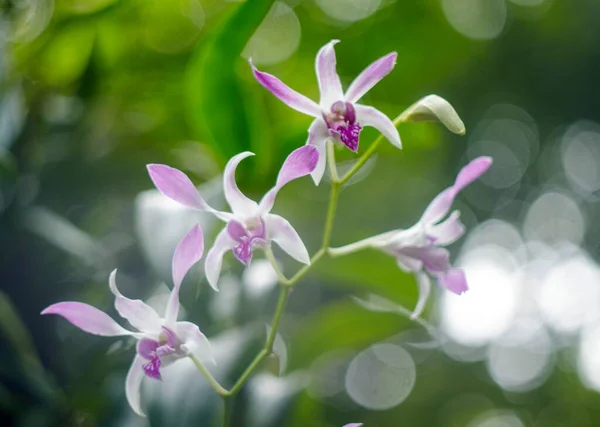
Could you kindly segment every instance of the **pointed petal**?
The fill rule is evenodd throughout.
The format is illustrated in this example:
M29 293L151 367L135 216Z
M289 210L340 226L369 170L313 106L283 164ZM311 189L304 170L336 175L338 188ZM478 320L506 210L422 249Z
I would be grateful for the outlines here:
M217 283L219 278L222 266L222 259L225 253L233 248L237 244L230 236L226 228L224 228L218 235L212 247L208 253L205 262L205 273L210 286L216 291L218 291Z
M310 264L310 257L304 244L296 231L287 220L280 216L272 214L268 214L265 219L265 223L267 228L267 233L268 239L273 241L279 245L281 249L300 262L306 264Z
M201 210L212 210L199 194L196 188L189 178L182 172L177 169L165 165L157 164L148 164L147 169L151 179L158 190L166 196L186 206Z
M449 211L455 198L456 193L452 187L449 187L436 196L427 207L420 220L423 224L434 224L441 220Z
M343 100L344 96L340 79L336 70L336 57L334 48L335 44L339 43L339 40L332 40L320 49L316 57L316 71L320 92L320 104L323 109L329 110L334 102Z
M397 53L393 52L377 60L370 65L352 82L345 95L345 100L351 103L355 103L367 92L388 74L392 71L396 63Z
M311 176L316 185L319 185L326 168L326 142L331 136L325 123L322 118L316 118L311 124L308 131L308 139L306 144L314 145L318 150L318 161L315 169L311 172Z
M321 111L318 105L313 101L297 92L289 87L273 75L259 71L250 60L250 64L252 68L255 77L259 83L274 95L290 107L302 113L315 117L321 117Z
M405 110L401 115L399 121L406 122L437 121L442 123L450 131L457 134L464 135L466 131L464 124L453 107L444 99L436 95L429 95L422 98Z
M353 424L348 424L343 427L360 427L364 425L361 423L351 423Z
M206 336L202 333L197 325L193 323L184 321L185 322L177 322L174 329L176 334L186 347L188 351L204 362L209 362L216 364L210 343Z
M491 157L482 156L473 160L461 169L457 176L455 183L453 187L455 192L457 193L476 180L484 174L491 166L493 161Z
M460 218L460 211L454 211L446 220L432 227L427 233L427 235L435 239L434 244L440 246L445 246L453 243L464 235L466 229Z
M116 284L116 275L117 269L110 273L109 282L109 286L111 291L115 297L115 307L120 315L124 318L135 328L141 331L148 332L155 332L160 330L162 322L160 317L153 308L149 306L140 300L132 300L122 295L119 291Z
M371 126L376 128L381 133L395 146L401 149L402 145L398 131L394 123L384 114L380 111L372 107L357 104L354 106L356 111L357 122L364 126Z
M141 408L141 384L144 376L143 365L145 361L140 355L136 355L131 365L127 375L125 385L126 397L130 406L135 413L141 416L145 417L145 415Z
M200 225L195 225L181 240L174 252L172 264L173 288L168 301L165 315L166 323L171 324L177 320L179 308L179 290L184 278L191 268L195 264L201 259L204 249L203 233Z
M248 152L243 152L231 158L227 164L224 173L224 195L235 216L250 216L256 211L257 203L245 196L239 189L236 182L235 175L237 167L242 160L255 154Z
M424 309L427 301L429 297L431 289L431 282L429 277L425 272L421 272L416 274L417 283L419 288L419 294L417 303L413 312L410 318L414 319L420 316Z
M278 191L284 186L291 181L310 174L317 166L319 158L319 154L318 149L314 146L309 144L301 147L293 151L285 160L279 172L275 186L264 196L259 205L260 214L268 212L272 209Z
M55 314L63 317L75 326L91 334L103 336L115 336L130 335L133 333L126 330L113 320L110 316L96 308L87 304L79 302L59 302L48 307L41 312L42 315L51 314Z
M452 268L446 272L437 276L440 285L453 292L460 295L468 290L468 286L467 282L466 277L463 270L456 268Z

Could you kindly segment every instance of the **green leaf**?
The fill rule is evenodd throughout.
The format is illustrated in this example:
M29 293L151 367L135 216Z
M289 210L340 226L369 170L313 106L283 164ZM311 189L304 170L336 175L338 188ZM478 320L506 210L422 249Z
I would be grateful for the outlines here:
M199 46L187 69L186 84L188 99L188 106L187 110L189 123L197 136L211 143L216 153L224 159L255 146L253 142L258 136L256 115L260 109L244 89L235 72L236 67L241 61L240 56L248 41L269 11L275 0L248 0L237 8L214 32L209 40Z
M305 321L296 331L292 337L291 346L295 350L291 353L290 370L306 367L314 360L327 352L343 348L359 349L374 342L387 338L398 332L411 321L394 313L374 313L363 308L351 300L344 300L322 307Z

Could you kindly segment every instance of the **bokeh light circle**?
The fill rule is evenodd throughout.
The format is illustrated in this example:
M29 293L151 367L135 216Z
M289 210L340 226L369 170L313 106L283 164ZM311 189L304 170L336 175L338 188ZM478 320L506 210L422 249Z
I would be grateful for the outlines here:
M364 19L374 14L381 4L381 0L316 0L316 4L329 16L339 21L352 22Z
M454 29L470 39L493 39L499 36L505 26L507 15L507 9L505 0L442 0L442 8L447 19Z
M345 379L345 387L352 400L361 406L373 410L383 410L393 408L405 400L413 389L416 378L416 367L411 355L401 347L393 344L384 343L375 345L360 353L353 359L348 368Z

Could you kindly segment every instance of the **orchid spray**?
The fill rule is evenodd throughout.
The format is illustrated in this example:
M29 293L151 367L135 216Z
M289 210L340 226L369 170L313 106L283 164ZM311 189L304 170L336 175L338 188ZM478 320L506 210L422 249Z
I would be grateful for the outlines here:
M402 148L397 124L419 121L437 121L456 134L465 134L465 127L453 107L441 97L432 94L417 101L393 120L375 108L357 103L363 95L394 69L396 52L389 53L371 64L343 91L336 69L335 45L340 41L332 40L319 50L314 63L321 97L318 104L293 90L274 76L258 70L251 62L252 72L259 83L290 107L315 118L309 127L306 144L290 153L282 165L273 188L256 203L240 191L235 175L238 164L254 154L247 151L233 156L226 165L223 177L223 192L231 212L216 210L206 202L193 183L184 173L167 165L151 164L146 166L151 180L160 192L178 203L216 217L224 223L205 259L205 273L209 284L216 292L224 256L229 252L246 267L257 253L262 253L270 262L279 280L279 297L265 344L236 382L228 388L220 384L205 365L213 360L208 340L193 323L177 320L179 308L179 289L186 274L203 256L204 238L199 226L194 227L180 242L172 258L173 288L163 318L141 300L130 300L118 291L114 272L110 275L109 286L115 297L115 307L136 331L124 328L100 310L80 302L61 302L46 308L42 314L57 314L88 333L105 336L131 336L137 340L136 354L126 379L126 395L133 410L143 416L140 394L141 379L161 380L161 370L183 358L190 358L211 386L225 401L222 426L229 426L231 400L272 352L279 324L291 291L316 263L328 256L341 256L367 248L374 248L394 257L400 269L415 275L420 293L412 317L416 318L424 311L430 291L432 278L444 288L459 295L469 289L464 272L452 266L446 246L460 238L466 232L458 211L450 212L453 201L463 189L484 174L493 163L490 157L475 158L459 172L453 184L444 190L431 202L415 225L405 230L394 230L336 248L330 246L340 189L363 167L385 138L397 148ZM331 189L320 248L311 256L297 232L286 219L271 212L278 193L288 182L310 175L318 185L328 165ZM371 126L381 132L343 176L338 175L334 143L344 146L353 152L358 152L361 131L364 126ZM288 279L281 271L272 251L272 244L277 244L285 253L304 265ZM360 427L359 422L344 427Z

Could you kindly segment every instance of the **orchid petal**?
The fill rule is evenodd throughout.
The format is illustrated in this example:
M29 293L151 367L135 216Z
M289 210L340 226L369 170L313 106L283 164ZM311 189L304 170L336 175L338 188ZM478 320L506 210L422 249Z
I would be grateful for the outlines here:
M431 282L429 277L425 272L421 272L416 274L417 283L419 288L418 300L414 310L412 314L411 313L411 318L414 319L420 316L424 309L427 301L430 294L431 288Z
M371 126L375 128L387 139L395 146L401 150L402 145L399 133L394 123L385 114L373 107L356 104L355 106L357 122L364 126Z
M405 272L409 273L413 273L421 271L423 267L423 262L420 260L401 253L394 253L398 266Z
M209 251L205 260L205 273L210 286L216 291L218 291L217 283L219 278L222 266L222 259L225 253L235 247L237 243L231 238L226 228L224 228L218 235L212 247Z
M143 366L146 362L140 355L136 355L131 365L127 375L125 385L126 397L130 406L135 413L141 416L145 417L145 415L141 408L141 386L144 375Z
M447 271L437 276L440 285L453 292L460 295L468 290L468 286L467 282L466 277L463 270L456 268L452 268Z
M335 44L339 43L339 40L332 40L320 49L316 57L316 72L321 96L320 101L321 108L328 110L334 102L342 100L344 96L341 82L336 70L336 57L334 48Z
M235 216L249 216L253 214L257 208L257 204L242 193L238 187L235 178L235 174L237 167L242 160L246 158L254 155L254 153L248 152L243 152L231 158L226 165L224 173L224 195Z
M364 425L361 423L351 423L353 424L348 424L343 427L360 427Z
M401 115L399 121L406 122L437 121L442 123L449 131L457 134L464 135L466 131L464 124L455 110L448 101L436 95L429 95L422 98L405 110Z
M111 291L115 297L115 307L120 315L124 318L135 328L141 331L148 332L155 332L160 330L162 322L160 317L153 308L149 306L140 300L132 300L122 295L119 291L116 284L116 269L111 272L109 279L109 286Z
M446 220L432 227L427 233L427 235L435 239L434 243L439 246L445 246L453 243L464 235L466 228L460 219L460 211L454 211Z
M255 77L259 83L274 95L290 107L302 113L315 117L321 117L321 112L320 107L313 101L297 92L289 87L273 75L259 71L250 60L250 64L252 68Z
M245 238L249 237L249 234L243 224L235 220L232 220L227 223L227 230L230 237L237 242L241 242Z
M148 164L147 169L151 179L156 187L161 193L183 205L200 210L207 211L212 210L199 194L196 188L190 179L182 172L177 169L165 165L157 164Z
M439 273L445 271L450 268L449 253L447 249L435 246L427 246L425 247L411 247L401 248L398 252L408 257L419 260L423 262L423 267L431 273Z
M380 58L367 67L350 85L345 95L345 100L351 103L355 103L367 92L388 74L392 71L396 63L397 53L393 52L381 58Z
M449 211L456 195L456 193L451 186L443 191L433 199L427 207L420 220L423 224L434 224L441 220Z
M331 137L326 124L321 118L316 118L311 124L308 131L308 139L306 144L314 145L318 150L318 160L315 169L310 173L315 185L319 185L326 168L326 142Z
M304 244L296 231L287 220L280 216L273 214L268 214L265 219L265 223L267 228L267 234L268 238L278 244L281 248L281 249L300 262L306 264L310 264L310 257Z
M139 340L136 347L137 354L138 354L148 360L151 360L155 355L156 350L159 346L158 342L148 338L144 338Z
M284 162L279 172L275 186L264 196L259 205L259 212L264 213L269 212L272 208L278 192L281 188L291 181L310 174L314 170L318 163L319 157L318 149L312 145L305 145L291 152Z
M178 316L179 308L179 290L184 278L191 268L195 264L200 260L203 254L204 248L203 232L199 225L195 225L181 240L174 252L172 264L173 288L168 301L165 317L167 325L175 322Z
M482 176L490 167L493 161L491 157L482 156L473 160L459 171L453 187L455 192L457 193Z
M133 334L122 327L109 316L100 310L87 304L79 302L59 302L48 307L41 312L42 315L51 314L55 314L61 316L75 326L91 334L103 336L116 336L129 335Z
M193 354L201 360L205 362L209 362L216 364L213 352L209 341L196 324L184 321L175 323L175 333L183 343L189 352Z

